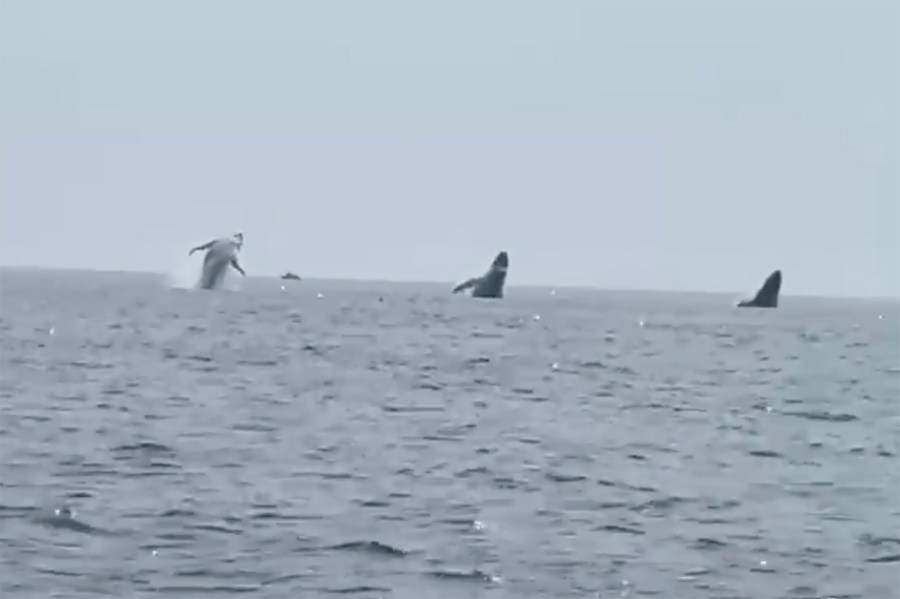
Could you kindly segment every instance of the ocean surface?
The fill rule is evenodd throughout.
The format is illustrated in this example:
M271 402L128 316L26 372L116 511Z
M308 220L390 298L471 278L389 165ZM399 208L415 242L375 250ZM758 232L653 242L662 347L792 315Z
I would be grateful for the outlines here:
M247 279L239 290L212 292L168 288L162 275L4 270L0 272L0 458L0 595L5 599L64 597L294 597L403 598L656 597L664 599L897 598L900 576L900 303L784 297L778 310L737 310L730 296L509 288L502 302L453 296L444 285Z

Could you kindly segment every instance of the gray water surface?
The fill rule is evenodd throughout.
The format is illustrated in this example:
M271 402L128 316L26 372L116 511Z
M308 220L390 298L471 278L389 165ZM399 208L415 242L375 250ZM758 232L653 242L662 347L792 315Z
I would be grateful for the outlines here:
M851 598L896 598L900 574L900 304L888 302L785 298L779 310L737 310L728 296L509 288L502 302L453 296L445 286L331 282L248 279L239 292L195 292L166 288L160 276L0 270L0 458L0 593L4 597L220 597L243 591L252 597L453 598L470 597Z

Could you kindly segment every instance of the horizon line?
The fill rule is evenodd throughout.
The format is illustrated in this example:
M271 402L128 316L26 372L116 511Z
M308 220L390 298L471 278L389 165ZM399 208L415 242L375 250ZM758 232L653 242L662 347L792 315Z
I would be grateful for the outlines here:
M618 293L703 294L740 297L738 293L732 294L725 291L691 290L648 288L611 288L586 285L556 285L544 283L534 283L530 284L508 284L507 287L526 289L560 289L600 291ZM74 268L47 266L21 265L0 265L0 270L29 270L44 271L147 275L166 276L166 272L139 270L128 270L78 267ZM301 278L298 282L309 281L331 281L335 282L413 284L453 285L454 281L448 280L369 279L363 278L329 277L313 276ZM780 294L784 297L803 299L821 299L900 302L900 296L869 296ZM281 275L273 274L254 274L246 277L250 279L281 279Z

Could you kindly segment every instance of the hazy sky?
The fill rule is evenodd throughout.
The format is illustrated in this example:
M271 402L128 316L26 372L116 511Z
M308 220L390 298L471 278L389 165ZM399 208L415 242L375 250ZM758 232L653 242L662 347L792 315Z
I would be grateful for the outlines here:
M900 3L862 1L503 1L1 0L0 5L0 108L0 264L169 272L183 261L189 246L240 230L247 236L242 260L252 275L294 270L304 276L455 281L482 272L499 249L511 252L510 283L750 292L776 267L785 271L785 294L900 295Z

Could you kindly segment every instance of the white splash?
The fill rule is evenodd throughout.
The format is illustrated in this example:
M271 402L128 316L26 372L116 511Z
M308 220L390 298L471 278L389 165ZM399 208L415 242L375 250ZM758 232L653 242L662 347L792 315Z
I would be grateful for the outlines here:
M166 275L165 282L166 286L171 288L186 289L192 289L196 288L200 277L202 262L198 263L194 257L185 257L179 265L174 268Z
M199 254L192 256L187 256L165 276L165 285L170 288L193 290L199 289L202 272L203 262L203 256ZM229 291L239 291L242 286L243 277L229 266L225 272L221 288Z

